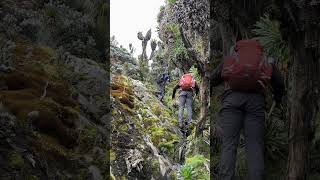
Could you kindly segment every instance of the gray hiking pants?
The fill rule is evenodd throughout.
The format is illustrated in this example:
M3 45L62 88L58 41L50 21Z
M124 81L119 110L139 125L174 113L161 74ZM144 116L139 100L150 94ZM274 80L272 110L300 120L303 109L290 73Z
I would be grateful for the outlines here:
M219 122L222 132L222 138L221 155L219 171L219 180L234 180L235 172L235 167L237 148L239 141L241 128L244 128L245 148L248 171L248 180L264 180L264 135L265 127L264 123L265 117L265 100L263 94L253 93L232 92L230 91L225 94L221 100L222 102L222 108L219 117Z
M178 121L180 128L183 124L183 120L184 108L188 109L187 110L187 115L185 123L189 124L192 118L192 95L193 95L192 91L181 91L179 97L179 108Z

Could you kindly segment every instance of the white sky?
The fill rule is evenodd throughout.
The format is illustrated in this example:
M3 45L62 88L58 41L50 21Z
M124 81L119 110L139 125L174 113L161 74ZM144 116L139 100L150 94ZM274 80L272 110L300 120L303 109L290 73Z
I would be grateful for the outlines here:
M115 35L116 39L124 48L129 49L129 43L132 43L136 51L134 55L136 57L142 52L142 48L141 41L137 37L137 33L141 30L144 36L151 27L152 33L151 39L159 39L156 30L157 25L158 27L157 18L157 14L159 13L161 5L165 5L165 0L110 0L110 34L111 36ZM150 42L149 40L147 47L147 54L149 58L151 51Z

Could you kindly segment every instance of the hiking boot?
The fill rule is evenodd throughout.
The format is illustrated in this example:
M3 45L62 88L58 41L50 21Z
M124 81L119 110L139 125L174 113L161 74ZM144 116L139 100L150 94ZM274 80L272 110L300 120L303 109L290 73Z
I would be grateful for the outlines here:
M178 126L181 132L182 129L183 131L183 127L182 123L179 123Z
M191 130L190 125L189 123L185 123L185 130L186 136L189 136L191 134Z

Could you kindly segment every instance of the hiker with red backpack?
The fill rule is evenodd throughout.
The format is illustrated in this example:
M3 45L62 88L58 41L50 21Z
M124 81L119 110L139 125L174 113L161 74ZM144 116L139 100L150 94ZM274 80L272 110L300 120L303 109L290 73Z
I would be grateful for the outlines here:
M276 108L280 106L285 86L280 72L275 65L267 62L259 42L255 40L239 40L232 49L229 56L224 58L223 62L216 69L211 79L211 86L216 86L224 82L225 91L220 98L222 104L222 108L219 114L218 124L220 125L222 142L221 149L221 153L219 169L219 180L233 180L235 177L235 167L237 148L240 136L240 130L244 127L245 146L248 171L248 180L261 180L265 179L264 168L264 144L265 122L265 95L268 85L271 85L274 100L276 104Z
M172 97L173 100L175 97L176 90L180 88L181 89L179 95L179 106L178 121L178 125L180 129L183 133L188 133L186 132L189 126L190 122L192 118L192 108L193 94L195 90L196 96L197 94L198 96L199 88L196 82L192 77L192 76L189 72L188 74L184 74L181 78L178 84L174 87ZM187 116L185 122L183 120L184 108L188 109L187 110Z

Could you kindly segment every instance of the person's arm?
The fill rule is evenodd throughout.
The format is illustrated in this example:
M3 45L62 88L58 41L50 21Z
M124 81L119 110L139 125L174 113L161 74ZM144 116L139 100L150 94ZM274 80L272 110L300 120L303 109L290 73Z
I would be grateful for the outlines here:
M223 67L223 62L221 62L216 68L213 73L210 79L210 95L214 86L215 87L219 85L223 82L223 80L221 76L221 74Z
M160 84L162 79L160 78L162 77L158 77L156 81L157 84Z
M175 97L176 90L180 87L178 83L174 88L173 90L172 99L176 98Z
M273 99L275 100L276 104L276 106L279 106L281 104L283 95L284 95L285 90L285 86L283 78L281 74L281 73L276 66L276 65L273 64L273 69L271 77L271 85L273 92Z

